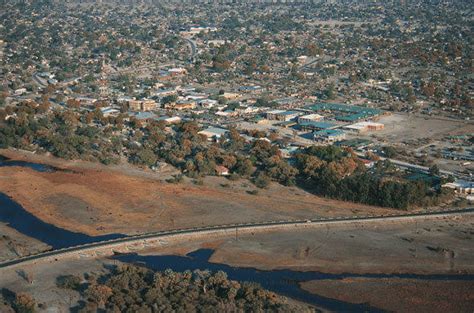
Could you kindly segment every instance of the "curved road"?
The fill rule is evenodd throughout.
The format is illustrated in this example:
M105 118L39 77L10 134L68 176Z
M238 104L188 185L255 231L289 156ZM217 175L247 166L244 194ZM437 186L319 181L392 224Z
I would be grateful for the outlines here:
M103 248L109 246L153 239L157 239L161 237L205 233L205 232L223 230L257 230L270 227L287 226L310 225L315 224L320 225L353 222L385 221L410 219L414 218L439 217L453 215L470 214L474 213L474 208L468 208L466 209L451 209L435 211L428 211L406 214L393 213L395 214L373 216L373 215L353 217L320 218L303 220L269 221L265 222L253 223L231 224L192 228L167 231L162 231L130 236L123 238L109 240L54 250L0 262L0 269L30 261L39 261L54 256L58 257L75 252L79 252L96 248Z
M191 62L194 62L195 56L196 56L198 51L197 52L197 47L196 42L188 38L184 38L185 41L187 41L190 47L190 58L189 58Z

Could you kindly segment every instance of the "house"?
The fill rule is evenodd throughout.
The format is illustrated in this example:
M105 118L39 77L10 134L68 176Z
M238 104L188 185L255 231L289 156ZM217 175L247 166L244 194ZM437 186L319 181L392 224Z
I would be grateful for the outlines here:
M317 142L330 144L339 141L344 140L346 137L344 131L336 129L325 129L323 130L317 131L313 133L313 140Z
M470 194L474 194L474 182L470 181L461 180L457 180L454 182L447 183L442 186L442 187L454 189L456 193L464 194L468 195Z
M173 95L177 93L178 92L174 89L171 88L167 89L160 89L155 91L154 94L155 96L162 97Z
M262 91L262 87L257 85L252 85L254 86L240 86L239 89L240 92L248 92L246 93L252 92L257 93Z
M284 158L290 158L298 151L299 147L293 146L291 146L286 148L280 149L281 155Z
M229 100L233 100L238 98L242 96L241 95L237 93L232 93L224 92L222 95L225 99Z
M206 136L209 141L218 140L228 132L228 130L226 129L214 127L208 127L208 128L197 133Z
M187 72L188 71L184 68L172 68L168 70L168 73L172 76L185 75Z
M218 47L223 45L227 42L224 40L208 40L207 42L208 46L209 46L213 45L211 46Z
M221 165L217 165L215 168L215 170L218 176L225 176L229 175L229 169L226 167Z
M196 107L196 101L192 100L188 100L182 99L183 100L179 100L173 103L169 103L165 104L164 108L169 109L182 110L191 109L195 109Z
M20 89L16 89L14 92L15 95L18 96L19 96L27 92L27 89L25 88L18 88Z
M104 117L113 116L118 114L121 112L117 109L113 108L109 106L108 107L104 107L100 108L101 111Z
M375 161L361 158L359 160L363 163L366 168L371 168L375 165Z
M157 118L154 120L159 121L163 121L167 124L173 124L181 122L181 117L177 116L161 116Z
M150 121L156 119L157 116L153 113L149 112L139 112L135 113L129 113L130 118L131 117L135 117L137 120L142 121Z
M241 107L236 109L235 111L239 114L249 114L256 113L260 110L258 109L260 108L252 106L248 106L246 107Z
M232 110L228 110L224 111L219 111L215 112L215 116L216 115L224 117L228 117L237 116L237 112Z
M207 99L201 99L203 100L198 100L198 103L201 107L206 108L208 109L213 107L217 105L218 103L218 101L217 100Z

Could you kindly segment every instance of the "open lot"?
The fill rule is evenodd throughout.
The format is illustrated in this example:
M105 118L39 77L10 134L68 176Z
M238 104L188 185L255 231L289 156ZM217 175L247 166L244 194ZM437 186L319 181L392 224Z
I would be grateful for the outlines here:
M389 143L397 143L410 140L416 140L425 138L429 138L431 140L437 140L449 135L461 134L465 134L474 132L474 126L471 121L453 120L423 116L398 113L382 117L378 120L385 125L385 129L374 133L376 137Z

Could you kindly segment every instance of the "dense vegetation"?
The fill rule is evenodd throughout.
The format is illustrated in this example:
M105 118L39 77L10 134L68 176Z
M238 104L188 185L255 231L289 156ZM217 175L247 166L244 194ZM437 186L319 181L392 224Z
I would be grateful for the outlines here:
M404 178L405 174L398 171L387 163L379 162L373 169L367 169L360 160L351 150L332 146L320 147L313 146L301 151L289 162L283 158L279 148L284 146L284 142L276 138L271 142L260 138L266 136L273 139L271 134L258 132L248 133L256 139L248 143L235 129L230 129L227 135L216 142L209 142L206 137L199 134L200 127L195 122L185 122L172 127L171 132L163 122L151 122L144 125L139 121L126 115L104 118L99 110L80 113L70 110L54 110L49 113L45 113L46 102L39 105L28 103L13 108L8 106L8 112L0 109L0 117L7 114L11 116L8 120L0 124L0 148L11 147L49 152L58 157L69 159L82 159L101 162L106 164L119 162L120 157L125 157L130 163L146 166L155 166L158 161L166 162L180 169L187 176L195 179L207 175L216 175L216 166L221 165L229 169L233 180L241 177L251 179L257 187L265 188L271 180L287 185L298 185L320 195L345 200L401 209L422 205L435 204L444 195L439 188L435 190L432 185L422 181L411 181Z
M238 282L229 280L224 272L212 273L208 271L188 271L180 273L169 270L162 272L156 272L140 267L127 265L118 267L109 275L97 278L90 276L86 284L78 286L74 283L66 287L80 290L84 300L77 312L95 312L99 310L106 312L207 312L285 312L312 311L308 308L287 303L285 298L263 289L255 284ZM67 276L66 280L76 281L81 279L74 276ZM63 282L66 278L62 277L59 281Z

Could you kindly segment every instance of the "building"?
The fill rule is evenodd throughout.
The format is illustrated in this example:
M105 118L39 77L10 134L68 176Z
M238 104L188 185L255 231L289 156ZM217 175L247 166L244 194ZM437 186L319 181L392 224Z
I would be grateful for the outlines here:
M226 99L229 100L233 100L241 97L241 95L237 93L233 93L225 92L221 95Z
M19 96L27 92L27 89L25 88L18 88L20 89L16 89L14 92L15 95L18 96Z
M322 121L311 121L309 122L304 122L299 124L299 125L302 130L309 131L315 131L322 130L331 129L335 128L339 126L338 124Z
M147 122L148 122L157 118L157 117L154 113L150 112L139 112L135 113L130 113L129 116L132 117L133 117L140 121Z
M313 137L314 141L322 143L330 144L339 141L344 140L346 137L344 131L336 129L326 129L318 131L317 131L313 133Z
M109 106L110 107L104 107L100 108L101 111L104 117L113 116L118 114L121 112L117 109L113 108Z
M225 176L229 175L229 169L226 167L221 165L217 165L215 168L215 172L216 170L217 175L221 176Z
M323 119L323 116L318 114L309 114L307 115L299 116L298 118L298 122L299 124L304 123L315 122L319 121Z
M157 103L153 100L132 100L128 102L129 108L130 110L135 111L148 111L155 110L157 107Z
M189 110L197 108L196 107L196 101L192 100L187 100L183 99L175 102L165 104L165 109L185 110L189 109Z
M257 93L262 91L263 90L261 86L255 85L251 85L253 86L240 86L239 89L240 92L248 92L246 93L252 92Z
M454 189L456 193L464 194L468 195L470 194L474 194L474 182L470 181L460 180L456 180L455 182L447 183L443 185L443 187L448 188Z
M311 105L305 108L315 111L322 111L337 112L335 119L340 121L349 122L356 122L360 120L363 120L376 117L385 113L380 109L350 105L334 103L316 103L318 104Z
M207 99L201 99L203 100L199 100L198 103L201 107L206 108L208 109L213 107L219 104L217 100Z
M175 89L171 88L167 89L160 89L155 91L154 94L155 96L162 97L173 95L178 93L177 92Z
M172 68L168 70L168 73L172 76L185 75L187 72L188 71L184 68Z
M368 121L366 122L361 122L349 125L342 127L345 129L356 133L360 133L370 131L375 131L384 129L384 124L380 123L372 122Z
M238 112L231 110L226 110L224 111L219 111L215 112L215 116L216 115L223 117L230 117L237 116L238 114Z
M297 117L300 115L300 112L293 111L277 110L271 110L273 111L268 111L266 114L267 119L269 120L288 121Z
M157 118L154 120L159 121L163 121L167 124L173 124L181 122L181 117L177 116L161 116Z
M223 136L229 131L226 129L214 127L208 127L208 128L197 133L206 136L209 141L221 139L220 138Z

